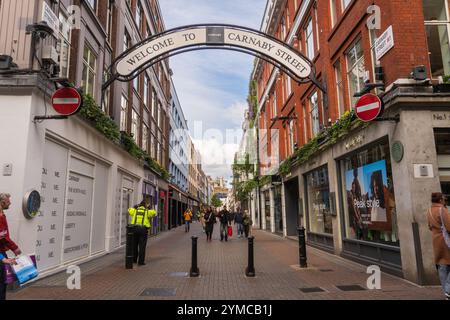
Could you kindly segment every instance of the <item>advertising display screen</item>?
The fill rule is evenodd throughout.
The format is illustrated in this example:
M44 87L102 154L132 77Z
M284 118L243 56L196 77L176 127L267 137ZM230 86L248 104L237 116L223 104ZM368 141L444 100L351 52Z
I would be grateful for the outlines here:
M346 223L347 238L375 242L398 245L397 223L394 193L388 151L388 147L382 145L374 148L362 151L342 161L343 172L342 173L344 193L344 205L346 213L345 219Z

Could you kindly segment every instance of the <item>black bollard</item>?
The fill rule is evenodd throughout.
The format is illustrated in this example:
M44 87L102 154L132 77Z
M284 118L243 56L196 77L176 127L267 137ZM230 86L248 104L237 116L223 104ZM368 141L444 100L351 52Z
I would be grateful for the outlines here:
M254 258L254 237L252 236L248 238L248 265L245 271L246 276L249 277L255 277Z
M299 244L299 262L300 268L307 268L307 259L306 248L305 233L305 229L302 225L301 227L297 228L298 232Z
M199 269L197 265L197 241L198 237L194 236L192 236L192 260L190 272L190 277L198 277L199 275Z
M133 226L129 225L127 225L126 230L126 258L125 265L126 269L133 269L134 250L133 246L134 240L134 230Z

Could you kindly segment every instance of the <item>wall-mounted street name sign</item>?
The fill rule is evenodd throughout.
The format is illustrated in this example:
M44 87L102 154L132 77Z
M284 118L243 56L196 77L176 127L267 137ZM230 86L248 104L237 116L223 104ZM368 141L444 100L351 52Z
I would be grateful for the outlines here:
M172 52L191 47L199 46L224 47L232 47L241 49L259 54L287 69L295 76L300 79L305 79L311 76L312 70L312 63L297 51L284 43L262 33L251 29L240 27L220 25L214 26L197 26L199 25L179 28L161 34L144 41L132 48L121 56L119 58L116 63L116 72L119 76L128 77L132 75L141 68L149 64L153 61Z

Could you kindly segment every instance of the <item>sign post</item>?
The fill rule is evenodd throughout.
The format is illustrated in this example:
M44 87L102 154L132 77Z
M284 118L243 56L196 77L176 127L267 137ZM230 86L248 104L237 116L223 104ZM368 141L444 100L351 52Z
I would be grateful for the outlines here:
M380 98L376 95L368 93L370 94L363 95L357 102L355 108L355 112L357 117L361 120L365 122L369 122L375 120L382 112L383 104Z
M57 90L52 96L52 104L55 111L64 116L68 116L76 113L81 105L81 96L78 91L74 88L65 87Z

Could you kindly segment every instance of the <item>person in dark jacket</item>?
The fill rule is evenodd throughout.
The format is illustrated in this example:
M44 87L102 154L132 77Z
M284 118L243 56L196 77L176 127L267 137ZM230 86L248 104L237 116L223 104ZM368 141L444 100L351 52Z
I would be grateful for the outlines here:
M207 241L211 242L212 238L213 228L214 230L214 225L216 221L216 218L212 209L210 208L208 208L204 216L205 227L205 231L207 236Z
M238 238L242 238L244 232L243 221L243 216L241 211L238 211L235 216L234 223L236 226L237 224L237 230Z
M5 283L4 264L15 264L15 259L8 259L8 256L6 255L6 251L11 250L17 256L22 253L18 246L10 238L8 225L6 217L3 211L10 207L10 195L5 193L0 193L0 300L6 300L6 292L7 286Z
M226 208L225 206L224 209L220 211L219 220L220 218L220 241L223 241L225 238L225 241L228 241L228 225L230 221L230 218L229 213Z

